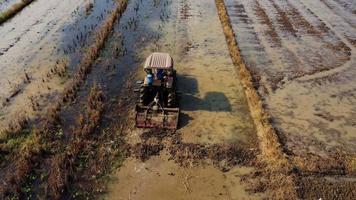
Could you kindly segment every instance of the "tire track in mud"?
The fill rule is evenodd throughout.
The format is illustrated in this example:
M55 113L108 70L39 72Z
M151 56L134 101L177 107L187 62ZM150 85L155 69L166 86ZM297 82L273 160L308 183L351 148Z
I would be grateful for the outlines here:
M286 43L285 46L291 45L290 48L297 48L293 51L295 55L294 57L298 59L300 64L289 64L284 66L284 68L290 68L291 73L288 78L289 81L302 76L305 74L312 74L338 67L345 63L349 57L350 49L332 32L330 30L321 20L316 20L322 24L320 25L311 24L309 21L311 14L307 19L288 1L270 1L272 7L274 7L276 11L277 21L280 27L289 27L285 31L289 32L294 38L292 43ZM334 57L334 62L324 59L327 57ZM313 27L325 27L322 29L318 29ZM320 48L316 50L315 45ZM337 41L335 45L335 41ZM300 67L293 67L298 66Z
M227 6L228 9L231 10L230 16L229 16L233 26L235 26L237 30L242 30L244 34L240 34L243 36L241 38L237 38L240 48L247 49L242 54L246 59L245 61L248 66L250 66L251 73L254 74L254 80L255 84L260 83L262 88L261 92L265 93L269 93L269 89L266 82L267 82L266 77L273 74L274 68L272 61L268 56L265 50L265 48L261 43L261 41L254 30L254 27L250 24L252 24L252 19L250 19L243 5L235 1L228 1ZM261 65L266 66L266 72L262 72L257 69Z
M274 60L270 61L273 62L267 69L264 67L263 71L267 71L270 68L275 67L277 72L272 73L273 75L267 75L268 79L275 89L282 86L285 82L291 80L304 76L304 74L312 74L327 70L340 66L349 59L350 49L341 41L335 44L335 34L325 27L327 26L318 19L313 21L321 25L313 25L303 17L296 8L289 2L282 2L282 6L280 6L281 2L267 1L261 1L254 5L249 2L242 2L247 6L249 15L255 11L253 19L257 18L260 22L266 26L266 31L262 26L262 31L264 31L266 39L259 36L262 43L266 52L268 52L268 56ZM241 44L241 48L246 52L243 39L238 39L247 33L244 33L237 36L237 38ZM315 46L320 46L320 49L306 48L302 46L311 46L311 44ZM231 9L230 14L234 22L234 11ZM283 45L283 49L274 48L274 47ZM247 57L246 62L253 62ZM256 25L259 32L261 27ZM335 57L337 59L323 59ZM269 14L265 13L267 8ZM242 32L241 28L236 29ZM310 21L310 12L308 19ZM288 30L282 30L288 27ZM270 78L275 76L274 80ZM237 5L237 2L232 3Z
M291 83L300 82L305 79L331 74L334 72L342 72L354 63L350 59L351 51L349 43L337 33L328 27L329 25L319 19L316 15L306 8L300 9L298 2L286 1L259 1L260 5L268 10L269 16L263 15L263 11L257 7L253 3L241 1L242 6L246 6L246 10L251 19L249 23L256 23L255 18L259 19L257 13L261 14L260 19L262 24L266 24L269 21L273 22L272 27L265 30L258 24L251 26L255 28L254 32L265 31L267 40L259 35L259 41L263 43L264 49L268 53L267 58L274 57L272 51L283 52L276 54L279 56L271 60L272 66L260 64L259 68L260 70L259 74L253 73L256 80L259 80L259 91L264 97L268 97L266 94L270 93L270 96L274 96L263 84L267 84L267 88L269 84L273 84L277 90L282 90L290 85ZM280 39L276 39L272 44L273 39L267 39L272 35L277 35L281 38L283 46L289 45L285 43L286 39L281 32L283 33L279 28L276 18L275 12L278 12L272 9L272 15L270 12L273 7L271 2L276 4L280 11L285 13L286 18L291 19L295 16L296 20L291 21L291 25L296 28L296 32L297 36L296 41L303 41L298 48L304 48L304 43L312 39L327 47L320 51L322 53L327 53L322 57L327 58L325 64L314 65L313 62L321 59L319 55L315 58L315 53L309 54L310 59L305 62L303 61L302 66L290 63L290 58L281 56L285 51L278 49L278 45L276 46L275 41L277 44ZM242 54L249 68L253 71L255 66L250 64L253 57L245 56L246 52L250 54L250 49L244 46L244 42L245 35L250 34L243 31L244 27L240 26L235 29L239 36L237 38L240 48L243 49ZM279 68L272 65L281 62L284 57L286 67ZM337 80L351 81L349 80L353 73L347 73L346 77L340 78L340 75ZM265 73L274 67L280 73ZM233 9L231 9L231 18L233 23L242 23L245 21L233 22L234 14ZM312 67L310 72L305 73L304 67ZM296 51L295 57L300 58L300 53ZM283 141L287 142L288 137L281 137ZM328 56L330 52L337 52L332 56ZM274 29L278 34L269 33ZM269 20L264 19L262 16L269 17ZM303 58L305 53L299 60L307 60ZM275 84L271 83L270 80L275 80ZM309 51L315 47L308 47ZM325 49L330 49L329 53L324 50ZM295 105L287 105L291 108ZM257 16L252 15L253 11ZM282 123L279 120L274 122ZM310 37L307 41L304 39ZM322 69L318 69L321 65ZM232 1L227 1L231 4ZM310 27L315 27L314 30ZM289 70L284 70L286 68ZM327 79L332 80L332 78Z
M340 4L340 1L328 0L319 0L328 7L331 11L337 15L342 17L350 26L356 28L356 20L354 15L356 15L356 4L354 4L355 14L354 12L352 16L352 12L350 12L352 9L352 5L349 5L349 7ZM347 10L350 13L347 13L343 12L343 9ZM355 40L354 43L356 42ZM341 9L340 7L341 5Z
M269 114L263 109L262 102L254 84L252 76L243 61L238 47L225 4L223 0L216 0L216 4L227 42L230 52L231 57L235 66L236 67L245 88L245 92L253 119L257 129L257 132L261 154L260 158L262 162L267 163L266 175L265 176L270 182L270 187L273 188L273 197L279 199L297 199L295 188L293 175L290 175L289 172L292 168L289 159L285 153L281 144L279 137L275 131L269 120L270 118Z
M317 90L323 91L326 87L331 95L323 97L325 98L316 101L321 103L314 103L316 115L314 116L324 116L322 118L330 123L331 123L335 120L345 123L343 127L352 127L350 121L352 121L352 111L343 116L339 113L329 114L333 111L324 106L327 104L332 105L345 104L345 106L352 105L352 93L346 102L342 100L343 91L352 91L352 77L354 73L351 67L355 62L353 54L354 50L353 45L344 37L342 33L337 32L333 26L327 22L323 22L310 10L303 6L303 11L306 10L319 22L321 29L327 31L328 35L331 33L340 39L343 45L338 45L337 42L335 47L346 53L347 57L343 59L344 63L335 68L318 71L312 74L307 74L294 80L296 82L290 82L286 87L298 84L310 89L312 91L316 94L320 91ZM350 153L342 153L339 155L338 151L353 152L350 148L350 142L346 142L344 137L342 138L343 133L333 131L322 121L320 122L309 122L315 127L321 126L326 128L319 131L327 135L331 134L335 136L325 137L326 142L331 143L336 141L340 144L343 144L340 149L334 148L327 150L330 151L335 152L336 155L332 155L329 162L333 163L334 167L329 166L325 167L322 163L316 165L324 168L325 173L338 174L350 174L354 173L355 166L351 164L356 157L352 155L347 155ZM321 149L325 149L323 142L319 142L317 137L307 141L301 137L297 137L293 140L298 140L303 141L302 146L314 146ZM327 162L328 158L324 158L316 155L312 155L316 157L310 158L308 163L317 163L318 159ZM306 162L304 158L297 158L305 161L301 162L296 161L300 167L307 171L311 170L307 166L303 166L303 162ZM317 166L312 171L316 173L320 172ZM293 123L288 126L294 126L297 125ZM311 103L316 99L310 99ZM348 145L348 150L344 149ZM294 2L297 6L299 6L298 3ZM341 99L336 101L332 99ZM325 38L325 34L321 35ZM332 169L340 169L335 171ZM295 145L290 147L295 148ZM313 92L306 92L312 94ZM339 109L343 109L341 106Z
M339 67L343 65L349 59L350 49L341 41L335 35L320 19L315 20L313 13L308 13L308 20L289 2L274 1L244 2L228 1L227 6L231 16L232 24L241 35L237 40L244 50L242 53L251 70L260 72L256 73L261 77L260 86L266 88L265 93L270 93L283 86L287 82L304 76ZM256 31L264 32L264 38L260 35L255 34ZM260 47L251 49L252 44L257 43ZM257 52L260 54L267 54L263 57L259 56L253 57ZM335 57L335 59L322 59L327 57ZM245 44L247 39L251 44ZM262 66L264 66L262 70L257 69ZM315 46L321 46L317 50ZM262 60L262 62L256 62L256 60ZM246 35L252 35L247 38ZM234 15L235 12L240 14ZM238 20L234 21L237 16ZM335 38L337 42L335 45Z
M290 79L291 74L297 74L301 66L303 65L300 59L296 56L294 52L287 47L283 45L283 39L274 27L272 20L267 14L265 8L262 7L258 1L255 1L254 10L255 10L255 14L262 24L266 25L267 29L263 32L267 37L267 43L270 45L265 45L267 52L274 52L273 54L277 55L281 55L278 59L273 59L273 63L277 64L279 66L294 66L293 70L288 70L288 68L282 72L278 72L273 75L274 79L270 79L269 81L271 84L271 90L274 91L279 87L285 82L285 78L286 74Z
M316 14L323 22L328 23L328 28L332 29L336 34L340 35L339 38L344 38L355 47L356 43L355 27L354 26L350 26L340 15L337 15L340 13L334 13L334 11L319 1L311 2L303 0L301 0L297 2L305 7L307 7L310 12L312 12ZM319 12L322 10L324 12Z
M334 184L327 189L321 186L331 181L323 177L321 178L316 178L322 175L332 175L331 179L338 181L341 180L338 175L352 174L353 172L351 162L354 162L354 158L343 155L338 155L338 154L328 158L316 157L312 156L305 160L304 159L293 155L289 155L286 162L291 164L289 169L294 169L298 170L293 172L291 177L278 171L279 175L273 174L265 175L270 178L274 176L287 176L291 182L288 190L294 194L287 198L295 198L299 197L306 198L319 198L322 196L326 198L335 198L342 193L335 194L331 191L343 191L344 198L352 198L356 195L351 192L355 187L354 181L345 181L342 185ZM242 79L251 85L248 89L246 92L252 112L255 108L261 112L265 112L262 107L251 106L252 102L259 100L259 96L256 92L256 96L253 100L249 94L249 88L253 90L256 88L250 87L254 84L248 82L254 79L251 77L246 79L246 73L249 74L249 69L245 68L242 60L239 56L240 54L236 42L234 42L235 36L231 27L227 13L226 14L226 19L221 19L224 27L226 24L225 32L230 49L231 55L241 74L241 66L247 71L243 73ZM283 145L284 141L280 141L277 136L282 137L284 136L274 133L277 143L276 145L271 147L283 152L280 148L280 145ZM259 134L260 147L262 150L262 155L264 151L263 146L261 148L261 143L268 141L271 138L261 137L261 130L258 128ZM309 178L317 180L313 181L315 185L306 187L305 182ZM259 117L253 114L253 117L256 123L261 120ZM273 130L275 129L268 120L266 123ZM223 2L216 1L221 4L221 9L224 11ZM294 190L296 185L300 189ZM269 23L265 20L261 20L265 23ZM288 148L283 150L288 152ZM318 195L322 191L323 195ZM307 190L302 189L308 187ZM286 199L286 196L282 197ZM298 168L293 168L297 166Z
M163 37L157 42L158 50L170 52L175 59L175 63L178 74L178 88L182 95L181 100L182 118L183 124L181 129L174 133L155 130L147 132L134 128L126 130L127 134L126 139L130 144L131 157L126 159L117 176L119 180L110 191L109 198L120 194L123 198L164 199L167 192L172 197L217 199L229 197L230 183L225 183L226 177L231 177L232 181L236 181L228 171L234 168L239 168L243 166L250 166L254 161L255 151L253 135L247 134L248 139L244 139L246 134L240 132L250 132L249 128L240 129L238 119L230 125L231 116L240 119L240 113L245 113L248 107L238 108L235 98L240 99L240 95L234 91L235 80L230 81L232 68L226 47L223 43L224 39L221 34L220 23L216 15L214 2L210 1L207 6L205 1L180 1L168 6L168 10L178 7L169 18L167 26L163 26ZM202 30L209 26L209 22L204 16L212 17L210 33ZM243 185L236 182L232 192L239 191ZM226 108L220 105L220 101L232 104ZM134 124L134 117L131 117L127 123ZM250 119L244 118L244 123L249 123ZM152 10L147 4L143 9ZM242 139L236 139L236 135L241 135ZM243 105L246 101L237 101ZM198 190L202 187L210 190ZM226 96L221 100L222 93ZM240 195L246 195L243 190ZM187 179L182 180L181 175ZM235 142L240 145L230 144ZM220 96L214 96L217 92ZM212 117L212 113L218 117ZM204 93L213 94L209 96ZM223 85L222 90L219 84ZM149 51L147 47L143 49ZM212 72L215 76L211 77Z
M355 50L352 43L346 38L346 39L341 35L334 31L331 24L325 24L325 21L322 21L313 11L308 8L301 2L298 3L294 2L296 5L301 6L302 10L308 12L305 14L312 16L313 21L318 29L318 35L324 39L327 43L327 47L335 50L336 53L339 54L338 52L343 52L344 56L340 56L340 60L344 61L344 63L338 64L337 67L332 68L319 71L299 77L296 80L304 81L316 79L331 76L338 73L346 70L351 67L353 62L353 58L349 58L354 54ZM333 45L333 38L335 37L339 38L339 42Z

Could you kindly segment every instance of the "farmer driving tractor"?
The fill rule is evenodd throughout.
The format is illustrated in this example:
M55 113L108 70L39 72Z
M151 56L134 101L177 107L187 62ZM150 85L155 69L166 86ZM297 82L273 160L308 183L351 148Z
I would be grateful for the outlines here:
M136 107L136 126L142 128L146 128L161 127L165 128L176 129L178 125L179 108L177 107L175 85L175 71L173 68L173 60L168 53L152 53L146 60L144 70L146 72L146 76L141 86L139 103Z

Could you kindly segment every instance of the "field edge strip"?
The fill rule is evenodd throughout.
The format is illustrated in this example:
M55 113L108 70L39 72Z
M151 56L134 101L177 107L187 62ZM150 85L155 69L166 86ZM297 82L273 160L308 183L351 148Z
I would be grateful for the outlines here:
M226 40L231 58L244 88L245 94L249 107L251 115L255 125L261 153L258 158L263 162L267 164L265 171L268 175L270 180L275 180L271 184L272 194L275 199L298 199L295 183L295 175L292 173L293 167L288 156L284 151L278 135L270 122L270 115L264 110L262 101L257 91L254 86L253 78L249 70L242 59L231 23L225 5L224 0L215 0L217 10Z
M0 13L0 25L4 23L8 20L15 16L17 14L30 4L36 0L22 0L22 1L11 6L11 7L4 11Z
M223 28L231 58L235 66L240 77L242 83L253 120L256 127L261 153L264 157L268 157L268 160L264 159L270 165L279 165L275 167L277 167L280 169L285 167L289 168L290 166L287 155L283 151L282 145L276 132L270 122L270 117L268 113L263 109L263 104L261 99L258 93L255 88L252 76L249 70L246 66L241 56L241 54L236 41L234 32L232 28L228 14L223 0L215 0L219 15Z

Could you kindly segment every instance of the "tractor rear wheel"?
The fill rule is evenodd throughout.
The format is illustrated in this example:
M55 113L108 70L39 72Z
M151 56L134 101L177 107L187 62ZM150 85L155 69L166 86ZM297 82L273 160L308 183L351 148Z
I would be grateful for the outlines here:
M140 95L139 104L145 106L147 105L148 93L148 87L144 86L141 86L140 91Z

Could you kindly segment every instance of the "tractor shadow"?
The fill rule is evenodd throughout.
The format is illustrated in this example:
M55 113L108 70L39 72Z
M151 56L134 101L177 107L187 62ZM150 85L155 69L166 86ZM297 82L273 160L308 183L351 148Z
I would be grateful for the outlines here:
M230 102L224 93L216 91L207 92L202 99L196 96L199 94L198 81L194 77L187 75L178 75L177 80L178 89L179 93L179 102L182 111L197 111L201 110L215 112L228 112L232 111L232 108Z
M210 111L213 115L215 111L216 112L228 112L232 111L230 102L224 93L215 91L207 92L202 99L196 96L199 94L198 81L194 77L187 75L177 75L177 87L179 94L179 104L182 111L180 115L179 128L181 128L189 124L189 122L193 119L189 114L183 111Z

